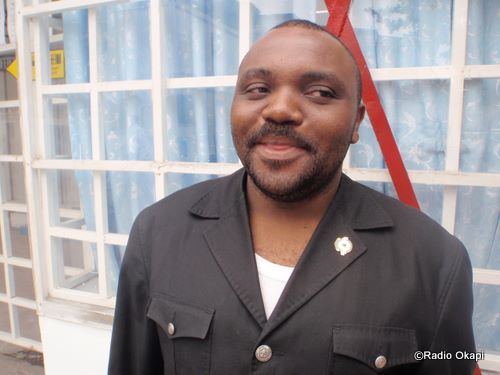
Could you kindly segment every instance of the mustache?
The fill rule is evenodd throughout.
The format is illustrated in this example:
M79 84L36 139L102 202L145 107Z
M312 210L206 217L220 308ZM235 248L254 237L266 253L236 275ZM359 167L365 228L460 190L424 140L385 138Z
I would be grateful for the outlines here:
M262 138L269 136L274 136L285 137L291 139L297 146L306 150L307 151L313 151L315 147L303 137L295 131L294 127L293 125L275 124L277 123L265 122L263 126L248 138L247 143L247 147L250 148L255 146L261 142Z

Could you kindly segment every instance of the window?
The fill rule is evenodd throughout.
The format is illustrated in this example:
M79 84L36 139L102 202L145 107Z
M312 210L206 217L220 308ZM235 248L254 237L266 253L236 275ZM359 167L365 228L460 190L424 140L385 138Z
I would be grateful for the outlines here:
M21 117L26 136L22 143L26 166L27 201L30 207L29 226L37 273L43 276L44 299L55 298L109 308L113 308L118 269L133 219L143 207L186 185L239 169L229 130L229 108L239 62L253 41L275 24L290 18L305 18L325 24L329 13L322 1L293 0L274 2L259 0L178 1L170 0L133 1L96 0L44 2L19 0L18 41L20 76ZM500 202L499 137L499 93L500 71L498 30L500 3L483 0L380 2L354 0L350 17L375 80L422 209L466 244L474 266L475 324L478 346L489 354L481 367L500 370L500 326L494 316L499 312L500 258L498 219ZM344 166L349 175L391 195L395 194L368 120L362 126L362 142L352 148ZM31 81L31 52L34 52L36 80ZM65 75L56 74L64 58Z
M8 70L15 58L14 44L4 44L0 49L0 340L24 346L41 349L35 292L33 280L33 261L30 249L28 230L28 223L22 150L21 129L19 119L19 105L16 79Z

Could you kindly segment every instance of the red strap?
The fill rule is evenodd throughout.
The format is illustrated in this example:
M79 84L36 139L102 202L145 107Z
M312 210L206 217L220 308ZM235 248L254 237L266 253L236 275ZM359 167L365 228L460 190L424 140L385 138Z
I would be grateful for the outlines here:
M369 116L376 136L380 146L390 174L400 200L414 207L419 208L417 200L406 169L404 165L394 137L381 103L375 86L352 26L348 18L348 13L351 0L325 0L329 14L329 18L327 24L327 29L342 40L349 48L353 54L360 69L363 86L363 91L362 98ZM474 371L474 375L481 375L481 371L478 364Z
M362 97L375 134L379 144L397 193L400 200L407 204L419 209L418 203L406 169L403 162L394 137L370 73L351 24L348 18L348 12L350 4L350 0L325 0L330 15L327 24L327 29L342 40L346 44L353 54L360 69L363 86L363 90Z

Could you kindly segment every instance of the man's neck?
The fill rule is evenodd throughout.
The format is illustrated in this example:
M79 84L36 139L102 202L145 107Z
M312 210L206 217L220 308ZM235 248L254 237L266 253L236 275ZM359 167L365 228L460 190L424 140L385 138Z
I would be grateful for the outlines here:
M341 175L339 174L321 193L304 201L294 202L287 202L277 201L267 196L254 184L250 178L247 179L247 200L249 211L249 218L255 252L267 259L275 263L290 266L295 266L303 251L317 227L338 189Z

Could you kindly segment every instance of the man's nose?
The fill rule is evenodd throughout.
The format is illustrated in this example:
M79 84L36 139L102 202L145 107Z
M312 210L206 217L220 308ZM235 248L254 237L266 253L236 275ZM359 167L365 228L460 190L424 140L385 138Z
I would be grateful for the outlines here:
M299 125L303 119L303 114L300 105L300 98L298 97L300 94L293 92L293 90L286 88L278 90L271 93L268 98L268 103L262 112L262 116L266 121L280 124Z

